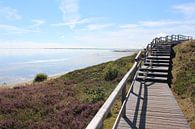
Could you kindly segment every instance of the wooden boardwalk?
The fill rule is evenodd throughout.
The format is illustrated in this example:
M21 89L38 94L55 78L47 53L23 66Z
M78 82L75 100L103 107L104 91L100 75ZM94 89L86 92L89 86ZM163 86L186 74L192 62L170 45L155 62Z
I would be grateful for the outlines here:
M187 122L173 95L168 84L170 62L171 58L170 54L171 54L171 44L164 44L166 45L161 44L153 47L152 48L145 57L145 62L141 66L137 72L136 76L136 80L131 90L130 95L127 99L126 110L126 116L121 118L118 127L120 129L130 129L128 128L135 129L190 129ZM155 52L158 51L158 53Z
M172 93L167 83L146 82L136 81L133 88L126 105L126 117L124 118L122 117L119 123L118 128L119 129L172 129L189 129L188 123L187 122Z
M172 35L170 36L162 37L153 39L153 41L146 46L143 51L139 51L139 52L135 58L135 61L132 67L125 75L105 102L88 125L86 129L103 129L104 121L111 110L111 108L114 104L114 102L120 94L122 104L119 113L112 128L113 129L190 129L186 119L180 108L177 103L168 84L171 79L171 69L170 69L172 53L171 54L172 46L187 40L191 40L193 38L189 36L177 35ZM131 86L126 93L126 85L130 80Z

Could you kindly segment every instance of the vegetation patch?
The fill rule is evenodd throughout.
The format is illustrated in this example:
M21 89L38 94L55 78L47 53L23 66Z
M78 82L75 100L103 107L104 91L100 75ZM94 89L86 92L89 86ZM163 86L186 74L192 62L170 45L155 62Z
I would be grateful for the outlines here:
M81 129L85 128L90 121L119 82L125 74L131 67L134 61L135 55L132 56L124 57L115 61L111 61L107 63L100 64L83 69L74 71L57 78L41 82L43 80L38 78L38 83L33 83L26 86L20 86L8 89L0 88L0 128L7 129L27 129L35 128L44 129L46 128L51 129L57 128L76 129ZM110 64L116 68L118 72L114 79L110 79L109 81L105 80L105 71L107 71L110 66ZM110 117L107 119L115 119L116 115L116 111L111 113ZM106 122L107 127L110 127L112 123L108 120L107 124ZM118 103L114 109L119 109Z
M115 77L116 79L118 75L118 71L117 67L111 64L109 64L106 69L105 76L105 80L107 81L111 81L115 79Z
M46 74L42 73L38 73L35 77L33 82L41 82L47 80L48 76Z
M173 60L173 68L172 73L173 77L172 88L175 94L179 104L188 120L192 128L195 128L195 41L188 41L181 44L177 45L173 48L175 53L175 57ZM190 108L189 106L190 104Z
M88 97L87 101L95 103L93 102L96 102L102 100L104 100L105 94L104 90L103 89L103 88L96 87L98 88L94 89L90 89L86 90L86 93Z

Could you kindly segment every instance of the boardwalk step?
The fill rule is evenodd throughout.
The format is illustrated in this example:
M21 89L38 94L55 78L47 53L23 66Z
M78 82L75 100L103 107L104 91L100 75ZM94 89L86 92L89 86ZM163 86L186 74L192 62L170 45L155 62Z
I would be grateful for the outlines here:
M147 62L143 64L147 66L153 65L151 66L169 66L169 63L155 63L153 62L149 63L151 62Z
M141 66L140 71L149 71L162 72L168 72L169 68L169 67L162 66L158 67L152 66L154 67L146 66Z
M171 52L171 49L159 49L153 48L152 51L162 51L167 52Z
M155 51L157 52L154 51L150 53L162 54L172 54L169 52L161 52Z
M168 53L151 53L152 56L170 56L172 54Z
M160 45L156 45L153 47L160 46L164 46L171 47L173 45L169 44L158 44Z
M150 50L153 52L159 52L166 53L170 53L171 51L159 50Z
M166 82L167 81L167 77L162 77L150 76L146 76L148 77L138 75L136 79L136 80L141 81L146 81L159 82Z
M155 49L169 49L170 51L171 47L169 46L156 46L152 48Z
M158 59L165 60L163 59L169 60L170 58L170 56L148 56L147 59Z
M157 45L152 48L171 48L171 46L165 45Z
M142 71L138 71L137 74L142 76L147 74L147 76L154 76L158 77L156 76L161 77L167 77L168 75L168 73L166 72L150 72L152 71L145 73L147 72Z
M157 51L153 51L150 53L162 54L172 54L169 52L163 52Z
M160 44L158 45L153 46L156 47L169 47L170 49L171 45L164 45Z
M164 50L152 50L152 52L156 52L165 53L170 53L172 51Z
M166 51L152 51L152 53L161 53L166 54L170 54L172 52Z
M152 48L155 49L160 49L167 50L171 50L171 47L159 46Z
M150 50L157 51L171 51L171 48L153 48Z
M165 60L153 59L146 59L146 62L150 62L150 61L154 63L169 63L171 61L169 60Z

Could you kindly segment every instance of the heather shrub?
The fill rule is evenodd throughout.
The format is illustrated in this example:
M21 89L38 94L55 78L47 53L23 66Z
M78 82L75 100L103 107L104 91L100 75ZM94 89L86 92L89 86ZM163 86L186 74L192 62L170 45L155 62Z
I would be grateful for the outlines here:
M117 67L111 64L109 64L106 69L105 71L105 75L104 79L107 81L111 81L115 79L115 77L116 79L118 75L118 71Z
M9 120L1 120L0 123L0 128L3 129L17 129L22 128L21 123L16 120L11 119Z
M45 80L47 80L48 76L46 74L42 73L39 73L35 76L34 81L35 82L41 82Z

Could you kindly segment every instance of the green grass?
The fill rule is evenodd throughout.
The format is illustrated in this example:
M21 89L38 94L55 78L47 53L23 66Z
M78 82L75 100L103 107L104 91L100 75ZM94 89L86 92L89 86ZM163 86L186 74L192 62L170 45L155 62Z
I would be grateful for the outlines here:
M111 129L112 128L117 117L121 106L121 102L119 98L115 101L115 102L112 108L110 113L106 119L105 118L104 125L104 129Z
M65 80L68 80L74 82L75 85L78 98L79 99L82 101L87 101L91 99L92 99L92 95L88 94L88 92L89 90L94 92L97 91L98 88L101 89L104 95L105 96L101 99L105 100L110 94L115 87L126 73L131 67L134 60L135 55L132 56L124 57L115 61L110 61L112 62L105 63L98 65L86 68L86 69L77 70L64 75L61 77ZM114 66L115 68L113 69L117 69L118 73L118 74L114 79L108 80L105 79L105 71L111 67L109 66Z

